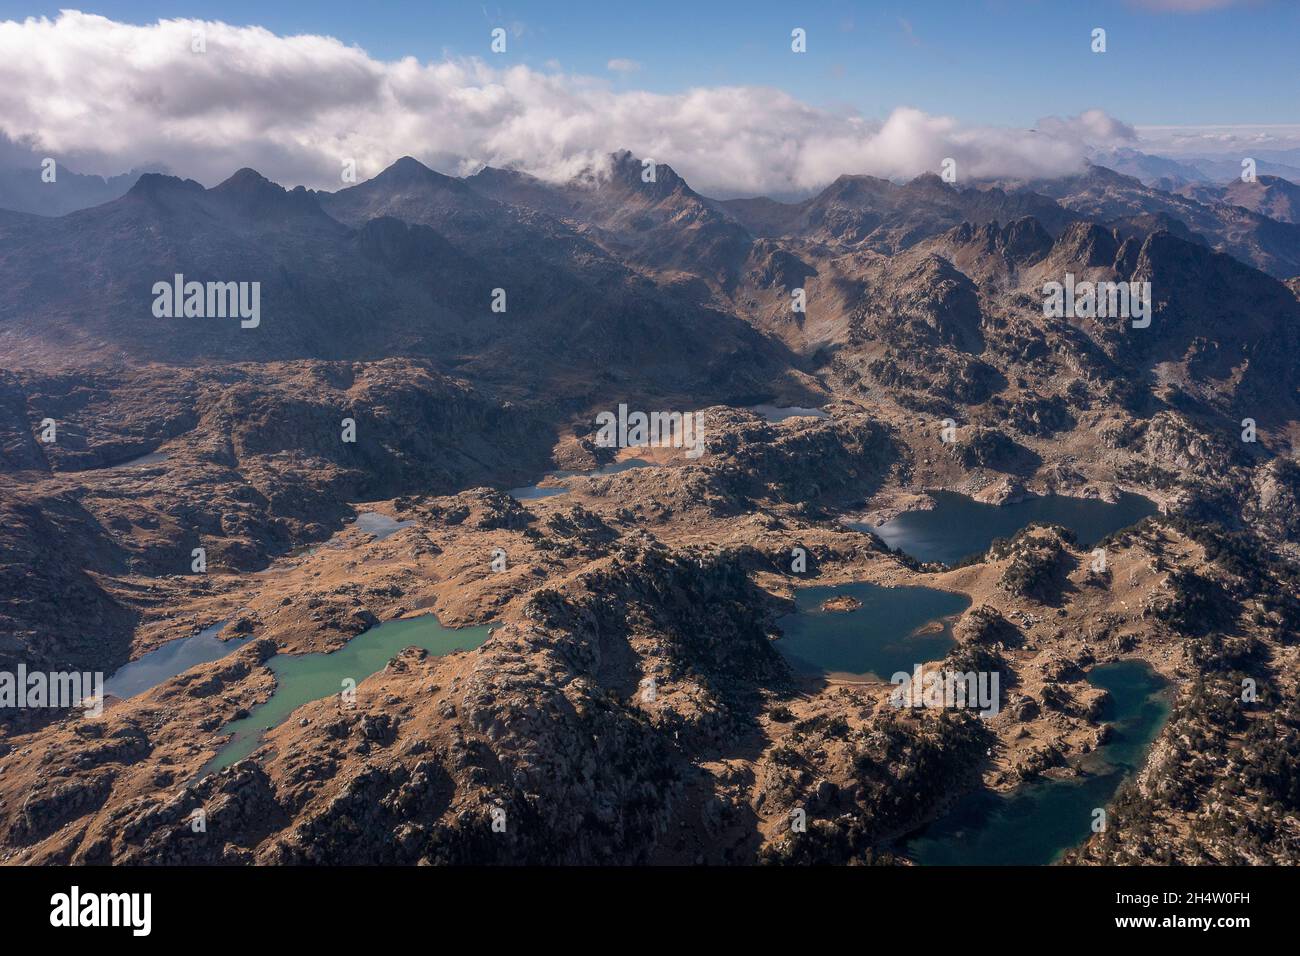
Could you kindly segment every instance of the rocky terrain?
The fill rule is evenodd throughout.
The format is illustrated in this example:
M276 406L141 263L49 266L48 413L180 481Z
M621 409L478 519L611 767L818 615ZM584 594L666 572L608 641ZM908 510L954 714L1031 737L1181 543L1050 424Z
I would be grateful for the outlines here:
M606 168L557 186L503 169L452 179L406 158L372 180L331 194L284 189L245 169L217 188L148 173L120 198L54 219L0 211L0 668L113 670L223 620L247 644L91 716L65 711L0 711L0 858L9 863L907 863L902 839L975 787L1004 792L1043 776L1069 777L1108 734L1089 669L1116 659L1142 659L1169 682L1174 708L1143 769L1115 798L1108 828L1068 854L1066 863L1294 863L1300 856L1300 716L1296 712L1300 617L1300 242L1282 188L1249 203L1237 190L1167 193L1097 166L1076 180L950 186L932 175L904 184L847 175L805 203L704 198L663 163L646 183L639 158L618 153ZM890 684L797 677L781 653L779 623L800 586L849 582L927 586L968 596L945 666L1002 674L999 713L893 708ZM1033 525L954 566L920 562L844 522L926 506L935 489L1001 504L1044 493L1110 500L1135 491L1162 511L1104 541L1105 567L1065 528ZM359 683L354 704L333 695L298 708L234 767L203 774L234 721L273 694L272 656L335 650L378 623L434 612L445 625L492 624L481 647L438 657L412 647ZM153 318L151 286L177 272L199 281L261 281L262 321ZM1042 286L1070 272L1080 280L1152 283L1152 321L1044 315ZM619 406L701 413L705 448L605 448L596 439L596 415ZM559 468L566 493L520 500L507 493ZM767 421L758 403L824 407L826 416ZM383 538L352 522L365 511L404 522Z

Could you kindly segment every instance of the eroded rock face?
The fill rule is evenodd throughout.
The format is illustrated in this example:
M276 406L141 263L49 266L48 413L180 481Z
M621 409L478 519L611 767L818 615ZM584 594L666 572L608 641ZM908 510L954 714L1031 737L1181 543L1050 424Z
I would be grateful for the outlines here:
M1214 478L1227 473L1229 466L1229 453L1225 443L1200 432L1188 422L1170 413L1161 413L1154 417L1145 430L1143 438L1146 455L1151 462L1176 471L1191 471L1203 477Z
M1257 471L1254 482L1255 494L1251 509L1262 529L1294 543L1300 540L1300 468L1294 462L1278 459Z

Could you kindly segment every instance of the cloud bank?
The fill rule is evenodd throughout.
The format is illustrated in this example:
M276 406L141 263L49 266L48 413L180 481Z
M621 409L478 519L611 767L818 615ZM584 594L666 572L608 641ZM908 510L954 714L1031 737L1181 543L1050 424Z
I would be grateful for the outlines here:
M344 160L355 160L359 177L368 177L407 153L447 173L468 173L485 164L522 169L552 180L569 178L620 147L673 166L697 188L718 195L803 192L822 186L844 172L904 178L939 169L944 157L956 158L959 177L1061 175L1079 170L1089 147L1132 144L1134 130L1099 111L1041 121L1036 130L963 126L955 120L902 106L882 121L812 107L774 88L712 87L667 94L613 88L608 80L507 64L505 56L424 62L411 58L380 62L359 48L322 35L279 36L261 28L178 18L140 27L68 10L56 17L0 22L0 134L38 156L53 156L77 171L110 174L156 162L211 186L241 166L252 166L280 183L338 188ZM630 75L629 63L611 60L610 69ZM199 35L205 52L193 51Z
M1275 152L1300 150L1300 124L1273 124L1265 125L1144 126L1137 129L1141 149L1173 157L1216 156L1235 160L1248 156L1266 155Z

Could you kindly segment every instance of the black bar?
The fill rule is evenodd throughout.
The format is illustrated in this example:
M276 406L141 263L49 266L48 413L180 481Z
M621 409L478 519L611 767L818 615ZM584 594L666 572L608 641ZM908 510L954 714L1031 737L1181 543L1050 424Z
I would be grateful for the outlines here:
M838 925L877 943L891 935L942 940L949 934L1040 941L1105 937L1160 939L1196 934L1226 943L1245 930L1287 928L1294 916L1286 912L1298 883L1294 868L842 868L830 869L578 868L541 870L530 868L48 868L0 868L0 919L10 932L49 934L52 939L110 939L135 943L278 938L287 931L296 943L374 942L378 926L387 937L437 931L490 939L525 931L535 938L568 939L591 919L616 919L655 935L654 926L697 920L723 934ZM68 894L75 884L81 896L97 893L150 893L150 935L136 938L130 927L51 927L53 894ZM1248 919L1248 926L1164 926L1165 919ZM1117 925L1125 918L1154 918L1155 926Z

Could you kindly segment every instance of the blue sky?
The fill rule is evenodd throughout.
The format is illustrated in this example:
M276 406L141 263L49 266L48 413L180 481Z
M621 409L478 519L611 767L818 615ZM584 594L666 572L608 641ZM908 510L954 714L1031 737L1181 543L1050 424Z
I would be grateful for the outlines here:
M0 20L56 14L61 5L140 25L165 17L191 16L264 27L276 33L323 33L360 46L381 60L413 55L423 60L487 54L488 30L499 24L519 29L507 57L543 70L553 60L561 70L607 77L618 86L672 93L696 86L739 84L773 85L819 108L848 107L875 118L902 104L967 122L1028 127L1036 118L1099 108L1132 124L1255 124L1300 122L1300 78L1296 42L1300 35L1300 4L1284 0L1239 3L1195 13L1161 12L1144 5L1178 0L1097 0L1087 3L1041 0L914 0L908 3L719 3L651 0L647 2L473 3L403 2L149 2L25 3L0 0ZM789 52L789 31L796 25L808 30L809 52L801 57ZM1089 32L1098 25L1108 31L1108 53L1096 56L1089 51ZM641 68L622 74L606 68L612 58L635 61Z
M671 164L694 184L721 194L803 194L848 171L905 180L955 160L965 176L989 178L1067 175L1112 148L1135 148L1166 156L1262 157L1294 162L1300 155L1300 76L1294 44L1300 32L1298 0L921 0L917 2L728 3L669 0L478 3L203 3L107 0L79 13L0 1L0 164L57 155L74 170L110 175L134 168L161 166L211 185L246 165L286 184L329 186L346 158L366 177L408 153L444 172L467 175L485 164L520 169L558 181L602 167L618 148ZM192 50L195 19L207 21L207 48ZM489 47L494 26L509 31L504 56ZM790 51L795 26L807 30L807 53ZM1091 52L1091 31L1107 30L1107 52Z

